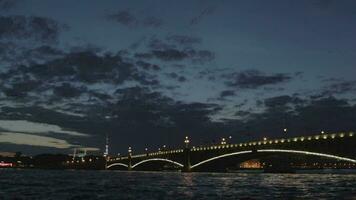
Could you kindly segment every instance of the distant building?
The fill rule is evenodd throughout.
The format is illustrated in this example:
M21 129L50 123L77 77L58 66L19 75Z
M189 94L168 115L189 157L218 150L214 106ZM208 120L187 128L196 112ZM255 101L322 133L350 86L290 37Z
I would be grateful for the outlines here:
M0 157L15 157L16 155L16 153L14 152L0 152Z
M248 160L244 162L243 162L240 164L240 168L251 169L258 169L262 168L262 165L258 159L251 159L253 160Z

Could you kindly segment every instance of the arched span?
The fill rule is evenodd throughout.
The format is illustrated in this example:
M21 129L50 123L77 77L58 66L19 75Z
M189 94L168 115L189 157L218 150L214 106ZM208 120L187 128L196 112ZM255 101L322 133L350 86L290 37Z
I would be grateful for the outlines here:
M149 159L141 161L133 165L132 166L133 169L135 167L146 162L155 161L162 161L172 163L178 166L183 167L183 165L179 163L168 159L156 158L151 158L153 159Z
M295 150L276 149L260 149L262 150L257 150L257 152L272 152L291 153L295 153L300 154L311 155L329 158L346 161L354 163L356 163L356 160L344 157L332 155L330 154L326 154L314 152L305 151ZM211 158L208 159L200 162L191 166L191 170L192 169L202 164L218 159L225 157L227 157L242 154L252 153L252 151L241 151L237 152L225 154Z
M346 161L354 163L356 163L356 160L344 157L337 156L329 154L326 154L314 152L305 151L293 150L273 149L263 149L261 150L257 150L257 152L275 152L290 153L303 154L307 155L311 155L323 157L335 159L340 160Z
M114 163L112 164L107 166L107 170L108 169L114 166L123 166L127 168L128 168L128 165L121 163Z
M250 151L242 151L231 153L226 154L214 157L200 162L191 166L191 170L192 169L202 164L209 162L213 160L219 159L225 157L237 155L242 154L252 153L251 149Z

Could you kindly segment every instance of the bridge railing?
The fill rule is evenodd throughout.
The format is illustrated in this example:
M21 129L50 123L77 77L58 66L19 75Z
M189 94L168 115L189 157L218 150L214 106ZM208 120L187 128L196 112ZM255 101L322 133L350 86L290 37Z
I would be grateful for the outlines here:
M265 145L283 143L299 142L315 140L319 140L334 139L338 138L351 137L355 136L355 132L351 132L347 133L339 133L325 134L309 136L302 136L290 138L284 138L274 139L255 141L247 142L243 143L227 144L223 144L207 146L203 146L190 149L193 151L199 151L210 150L219 149L230 148L243 147L261 145Z
M301 136L289 138L268 139L264 140L254 141L241 143L229 144L219 144L206 146L194 147L191 148L191 151L201 151L221 149L230 148L246 147L251 146L256 146L261 145L259 146L267 145L283 143L288 143L308 141L317 140L331 140L339 138L352 137L356 136L354 132L350 132L346 133L344 132L340 132L342 133L337 133L323 134L308 136ZM182 149L174 149L170 150L162 151L146 153L142 154L132 155L131 158L137 158L149 156L154 156L170 154L181 153L185 150ZM124 157L121 157L120 160L123 159L123 160L128 159L128 156ZM110 161L116 160L119 159L117 158Z

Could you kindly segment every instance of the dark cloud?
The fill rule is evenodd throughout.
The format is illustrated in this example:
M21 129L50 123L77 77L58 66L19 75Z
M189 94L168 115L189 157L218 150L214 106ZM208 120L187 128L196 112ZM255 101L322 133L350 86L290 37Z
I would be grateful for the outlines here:
M202 39L197 37L190 36L184 35L171 35L166 38L167 40L167 41L179 44L180 45L187 46L191 46L196 44L200 44L202 41Z
M303 101L303 103L288 110L279 108L286 103L291 101L289 97L275 97L275 102L272 106L277 106L260 113L254 113L248 110L237 111L236 115L244 118L241 120L226 120L223 127L227 134L230 129L235 128L234 131L240 132L240 136L246 134L250 140L253 139L260 139L263 137L285 137L284 128L287 128L289 136L298 135L318 134L322 130L329 133L335 132L355 130L356 126L354 122L356 119L356 106L352 106L345 100L332 97L317 99L319 100Z
M46 45L42 45L32 49L28 49L16 50L18 53L18 55L13 55L12 57L12 61L26 61L26 63L46 62L62 57L65 53L63 51L56 48L52 46Z
M222 76L229 79L226 83L227 86L240 88L243 89L255 89L262 86L268 85L272 85L282 83L291 80L292 78L290 75L286 74L280 73L269 75L263 73L257 70L246 70L246 71L231 73L233 74L224 75Z
M204 18L207 16L211 15L216 11L217 7L215 6L207 6L209 7L205 7L197 16L193 17L190 21L190 25L196 25L200 23L203 19Z
M28 92L32 91L36 89L41 86L42 82L40 81L30 80L26 80L28 81L22 81L14 83L11 87L7 88L5 86L4 90L4 94L5 93L7 97L11 97L20 98L27 96Z
M355 92L356 90L356 81L338 81L335 83L333 83L325 87L324 88L322 93L325 95L343 94L351 92Z
M143 85L149 86L148 85L159 87L158 86L160 85L160 81L154 78L154 76L151 76L147 74L142 74L143 73L139 74L134 74L133 76L134 80L140 81L139 82Z
M211 52L206 50L200 50L188 49L184 50L170 49L166 49L164 50L154 50L152 51L152 55L158 59L165 61L181 61L186 59L190 60L194 63L198 63L201 64L212 61L215 57L214 53Z
M264 105L267 107L273 108L287 106L288 104L291 105L299 104L304 102L303 100L297 97L285 95L281 95L283 96L278 96L265 99L264 101Z
M53 42L57 41L60 31L64 30L65 26L60 24L56 21L48 18L32 16L28 17L17 15L19 16L0 16L0 40L7 39L17 40L22 39L31 39L35 41L48 42Z
M182 76L179 76L178 79L179 82L185 82L187 80L186 77Z
M110 95L105 93L105 91L101 92L93 91L88 91L88 92L91 96L91 98L95 98L101 100L101 101L105 101L112 100L113 97Z
M156 50L160 50L175 49L178 47L174 44L161 40L154 37L153 37L149 40L148 47L151 49Z
M105 90L101 94L88 88L93 84L107 84L116 87L123 84L127 81L132 81L139 85L145 85L155 87L160 87L160 83L155 74L148 72L161 70L159 66L142 61L138 61L134 63L123 61L128 59L119 55L103 54L88 51L84 52L66 53L48 46L42 46L31 51L26 55L33 56L37 54L44 55L46 54L55 56L55 58L39 63L32 63L20 65L15 65L8 70L0 74L0 81L1 85L0 89L5 96L24 101L30 105L37 104L38 101L45 103L55 103L67 98L77 102L83 101L75 98L87 93L86 98L90 97L89 101L97 102L109 100ZM24 97L32 98L25 101ZM52 96L47 95L53 92ZM71 107L74 105L67 105Z
M217 105L211 104L196 103L188 104L177 102L170 98L164 96L160 93L156 92L151 92L146 88L134 87L132 88L120 89L115 92L120 96L120 100L112 107L113 111L113 114L118 116L117 120L124 120L126 125L141 124L138 126L144 126L148 124L153 127L172 127L172 128L180 131L196 129L202 123L207 123L209 121L208 115L214 113L218 107ZM191 116L188 119L187 116Z
M155 57L164 61L180 61L185 59L189 57L189 54L185 53L187 52L177 50L175 49L168 49L166 50L153 50L152 53Z
M171 35L162 40L154 36L150 38L146 47L151 51L144 53L135 53L134 56L136 58L143 59L147 59L156 58L163 61L179 61L188 60L194 63L203 64L211 61L215 59L215 54L208 50L204 50L198 49L193 46L196 44L198 44L202 41L198 38L189 36L181 35Z
M134 56L135 58L142 59L150 59L154 56L150 53L135 53Z
M19 15L15 16L11 15L12 16L0 16L0 57L2 64L10 65L29 64L27 63L44 62L53 59L62 54L61 50L58 50L55 46L58 42L60 33L67 29L66 24L61 24L54 20L49 18L33 16L23 16Z
M261 113L254 113L249 110L241 110L242 104L237 106L238 110L234 115L244 119L225 120L218 122L211 121L210 116L215 114L223 108L217 104L194 103L187 103L176 101L159 92L155 92L148 88L136 86L127 88L117 89L113 96L103 93L89 91L93 98L100 98L106 103L89 106L79 104L74 106L86 114L83 118L64 114L38 107L31 107L17 108L3 107L1 111L1 119L26 119L43 123L50 123L81 132L90 134L94 136L100 133L110 133L111 140L116 142L112 145L113 151L121 150L120 146L129 144L133 142L137 146L143 146L153 143L158 139L168 141L173 145L179 145L178 141L187 133L196 140L209 141L221 132L242 140L258 139L262 137L274 137L283 136L283 128L287 127L290 135L310 134L317 131L324 130L328 132L335 131L340 131L340 123L343 130L352 130L356 128L354 122L356 118L356 107L351 105L345 100L332 97L308 101L301 100L295 96L278 96L266 99L263 103L270 108ZM60 87L62 91L71 91L63 96L76 96L81 93L72 85L62 84ZM292 107L293 112L275 108L290 105L299 105ZM85 143L98 145L98 136L93 138ZM137 140L138 136L147 138L144 140ZM226 93L230 95L231 91Z
M63 55L64 53L63 51L47 45L42 45L44 46L40 46L32 50L35 52L39 54L52 55Z
M236 116L242 117L246 117L252 114L251 112L247 111L240 110L236 112L235 115Z
M171 78L178 80L180 82L185 82L187 79L183 76L181 76L174 72L170 73L167 75Z
M7 11L14 8L18 2L18 0L0 0L0 11Z
M230 96L234 96L235 94L236 93L232 90L225 90L220 93L220 98L224 98Z
M163 24L163 20L160 19L152 16L148 17L146 17L143 21L143 25L148 27L152 27L157 28L162 26Z
M315 107L320 107L320 109L328 109L334 107L346 107L350 106L347 100L343 99L338 99L332 96L329 96L329 97L311 101L310 105L308 106Z
M27 72L32 74L40 79L49 79L58 78L66 80L80 81L88 83L93 83L101 81L119 83L123 83L125 80L132 79L132 77L136 71L133 65L129 63L124 62L120 56L116 55L108 55L100 56L95 53L89 51L87 52L72 53L66 54L63 58L56 59L45 64L33 65L27 68Z
M158 65L154 64L151 64L141 60L140 60L136 62L136 65L141 67L146 70L152 70L157 71L161 69Z
M70 47L70 53L75 53L86 52L101 53L103 50L104 49L96 45L91 44L87 44L85 45L74 46ZM118 52L118 54L121 53L123 54L123 52Z
M61 138L71 140L71 142L81 144L92 144L96 146L98 142L98 138L94 137L98 134L96 127L100 127L101 123L105 123L103 119L94 115L89 117L83 117L65 114L57 111L36 106L28 106L10 107L6 106L2 107L0 119L17 120L25 120L33 122L44 123L50 124L57 125L61 127L65 130L69 130L88 133L92 137L81 137L79 141L71 136L60 135L56 134L56 138Z
M138 19L134 16L133 12L132 14L129 10L124 10L120 11L116 12L118 13L111 14L107 16L108 19L119 23L120 24L125 26L132 27L137 26L139 22L138 23Z
M16 58L18 54L17 51L17 45L12 42L0 42L0 57L3 62L15 62L17 60Z
M52 46L48 45L35 45L32 47L26 47L19 45L15 42L1 42L0 40L0 58L2 62L6 62L11 64L12 65L29 63L44 62L58 58L64 55L64 52Z
M178 78L179 75L177 73L171 72L173 73L169 73L168 76L172 78Z
M140 17L138 16L133 12L129 10L122 10L115 13L107 15L107 19L114 21L124 26L126 26L132 28L141 26L142 27L160 28L163 24L163 20L159 18L152 16Z
M215 54L213 52L206 50L197 50L199 51L194 50L190 50L189 53L190 56L193 62L201 64L203 64L207 62L210 62L215 59Z
M55 87L54 87L53 91L54 95L55 95L62 98L72 98L80 96L86 89L85 87L75 87L69 83L64 83L59 86Z

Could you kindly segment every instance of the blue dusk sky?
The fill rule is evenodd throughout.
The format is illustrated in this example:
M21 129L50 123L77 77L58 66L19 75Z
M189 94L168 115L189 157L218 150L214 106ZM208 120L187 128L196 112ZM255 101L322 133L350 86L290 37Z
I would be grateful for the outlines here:
M232 136L232 142L299 135L318 134L322 129L326 132L351 131L356 130L356 0L220 0L178 0L127 1L111 0L60 0L0 0L0 151L21 151L26 154L33 154L49 152L67 153L79 147L94 151L103 151L105 136L109 134L111 154L125 153L129 145L138 153L146 147L154 151L165 143L169 148L182 147L184 136L189 135L194 145L216 143L223 137Z

